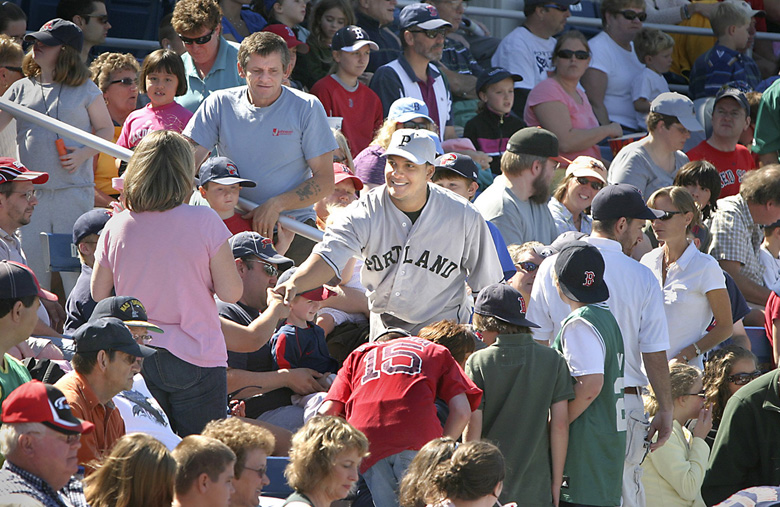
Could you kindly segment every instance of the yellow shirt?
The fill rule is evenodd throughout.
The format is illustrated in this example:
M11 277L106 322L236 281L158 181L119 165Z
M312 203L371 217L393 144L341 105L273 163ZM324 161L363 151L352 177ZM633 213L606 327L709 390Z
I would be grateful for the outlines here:
M118 171L115 164L115 158L101 152L98 157L98 160L94 172L95 185L96 189L109 195L116 195L119 193L112 186L112 178L118 177ZM116 142L121 132L122 126L114 126L114 133L113 142Z
M704 36L681 34L671 34L675 42L673 53L673 60L671 71L677 74L688 76L693 64L698 57L714 46L716 39L714 36ZM689 20L684 20L677 25L684 26L711 29L711 25L709 19L697 13L692 15ZM700 3L717 3L716 0L706 0Z

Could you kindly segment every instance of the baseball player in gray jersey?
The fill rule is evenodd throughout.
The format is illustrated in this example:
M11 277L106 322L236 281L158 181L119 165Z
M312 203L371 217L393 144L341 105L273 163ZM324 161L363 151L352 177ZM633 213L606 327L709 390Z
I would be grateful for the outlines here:
M394 132L386 155L385 184L370 191L345 209L325 232L324 238L289 281L277 287L276 291L284 296L286 305L297 294L327 282L335 276L341 279L343 267L352 256L365 260L360 277L368 296L372 339L389 327L399 327L414 333L429 323L445 319L453 319L460 323L468 322L474 304L465 281L474 292L502 280L502 269L488 228L476 208L464 199L429 182L434 170L435 146L431 136L422 130L402 129Z

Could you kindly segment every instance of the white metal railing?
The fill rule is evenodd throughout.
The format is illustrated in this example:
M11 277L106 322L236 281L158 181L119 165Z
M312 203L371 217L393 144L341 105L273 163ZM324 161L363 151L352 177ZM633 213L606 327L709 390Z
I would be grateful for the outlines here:
M76 141L84 145L124 161L129 161L133 152L116 144L74 127L66 123L0 97L0 110L6 111L16 118L20 118L52 131L63 137ZM317 242L322 240L323 233L319 230L285 216L280 216L279 221L284 227L302 236ZM240 197L238 207L245 211L253 209L258 205Z

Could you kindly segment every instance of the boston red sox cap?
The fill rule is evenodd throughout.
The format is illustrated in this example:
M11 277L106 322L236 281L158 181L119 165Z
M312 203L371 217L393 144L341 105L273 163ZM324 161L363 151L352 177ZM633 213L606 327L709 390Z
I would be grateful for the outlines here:
M477 297L474 309L475 314L493 317L506 322L519 326L538 328L541 327L525 318L526 306L523 296L514 288L506 284L493 284L482 289Z
M226 157L214 157L206 160L201 166L199 172L199 185L202 186L206 183L212 181L219 184L226 185L231 185L237 183L242 187L255 187L256 183L251 180L241 178L235 163Z
M234 258L240 258L250 256L255 256L268 263L278 265L281 271L293 266L294 262L290 259L281 255L274 249L272 240L264 237L258 233L253 231L245 231L232 236L229 240L229 244L231 248Z
M25 41L29 42L37 40L48 46L67 45L81 52L83 45L83 35L82 31L77 25L70 21L59 18L56 18L47 22L41 27L39 31L28 34L24 37Z
M607 300L609 296L609 291L604 279L604 273L605 267L604 260L597 248L582 241L573 241L566 245L559 253L556 259L554 267L560 289L562 293L574 301L587 304L602 302Z
M45 384L37 380L32 380L14 389L2 403L2 422L7 424L24 423L41 423L58 432L67 434L88 433L95 429L93 423L76 418L73 414L65 396L60 390L52 385Z
M330 49L348 52L354 52L367 45L373 50L379 50L377 43L371 41L369 35L361 27L354 25L349 25L338 30L333 36Z
M447 153L437 158L434 163L435 169L438 170L442 169L452 171L472 181L478 181L479 168L470 156L456 153Z
M443 27L451 27L452 25L445 20L441 19L435 6L425 3L416 3L405 6L401 11L399 15L399 26L402 31L416 26L422 30L432 30Z

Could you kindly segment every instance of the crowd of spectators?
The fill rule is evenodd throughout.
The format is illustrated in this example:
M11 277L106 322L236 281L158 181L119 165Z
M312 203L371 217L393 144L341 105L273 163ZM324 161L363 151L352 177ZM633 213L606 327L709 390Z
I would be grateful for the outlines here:
M603 0L599 6L603 30L590 39L566 25L576 0L525 0L525 21L500 41L467 15L464 0L431 0L398 8L395 0L262 0L177 0L159 25L160 48L143 55L100 51L117 20L103 0L62 0L39 30L12 1L0 5L0 92L3 98L98 139L87 145L0 107L0 449L0 506L298 506L459 507L468 505L579 506L753 505L751 499L780 494L778 331L780 324L780 84L771 83L778 56L753 36L776 19L774 4L729 0L713 5L677 0ZM43 236L66 235L81 270L54 272ZM712 27L713 40L693 42L641 26L645 20ZM133 153L126 161L94 148L109 141ZM284 501L262 497L270 482L293 493ZM283 460L285 476L269 478L270 456ZM670 85L689 84L691 97L670 90Z

